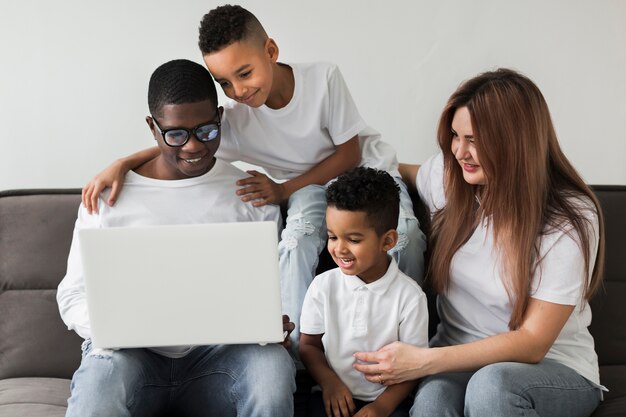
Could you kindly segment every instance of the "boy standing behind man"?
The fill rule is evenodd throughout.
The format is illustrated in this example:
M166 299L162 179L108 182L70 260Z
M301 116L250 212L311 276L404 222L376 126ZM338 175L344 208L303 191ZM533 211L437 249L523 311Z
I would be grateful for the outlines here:
M316 277L309 287L302 307L300 350L301 359L322 390L313 394L310 404L309 417L339 416L376 416L383 417L408 415L412 401L402 403L415 386L416 380L387 386L382 378L376 383L369 382L353 366L355 361L353 353L365 349L375 351L393 342L400 341L423 347L428 346L428 314L426 297L418 285L399 270L395 260L387 254L399 239L396 230L399 206L399 190L391 176L385 172L369 168L357 168L337 178L326 190L327 204L328 250L338 267Z
M278 183L256 171L247 171L251 176L236 182L241 187L237 192L241 199L257 207L287 202L287 218L279 246L283 310L298 324L305 293L315 274L319 255L325 243L325 185L342 173L358 165L382 169L393 175L401 190L401 204L398 228L399 240L392 252L402 270L421 284L423 276L423 254L426 243L413 212L411 200L397 170L397 161L394 149L380 140L380 135L368 127L360 115L337 66L323 63L303 64L285 64L277 62L279 49L253 14L239 6L226 5L215 8L203 17L200 28L199 44L205 64L226 95L235 101L226 105L223 123L223 140L217 156L227 161L241 161L262 167L273 177L284 182ZM119 191L120 181L124 173L154 156L156 150L146 150L119 161L90 183L84 191L83 199L87 207L96 208L95 201L104 186L114 186L108 203L113 203ZM297 343L298 329L291 335Z

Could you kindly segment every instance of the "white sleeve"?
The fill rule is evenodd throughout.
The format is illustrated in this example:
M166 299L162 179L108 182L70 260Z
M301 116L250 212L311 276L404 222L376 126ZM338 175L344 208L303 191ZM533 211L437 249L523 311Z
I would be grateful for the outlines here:
M238 142L230 126L230 122L228 117L229 113L229 109L228 106L224 106L225 109L223 119L222 117L221 131L220 144L216 153L216 157L224 161L232 163L241 160Z
M578 237L572 229L568 232L560 230L542 237L539 264L533 278L531 293L533 298L554 303L568 305L576 305L581 301L588 279L592 272L595 264L597 249L597 243L599 239L599 224L597 216L588 212L590 243L590 255L589 270L585 270L584 259Z
M78 231L83 229L100 227L100 218L98 214L88 214L81 203L78 212L78 217L76 221L73 234L73 238L67 262L67 271L65 276L59 285L57 291L57 301L61 317L69 330L73 330L82 338L87 339L91 337L90 322L88 312L86 295L84 281L83 266L80 254L80 244L78 235ZM105 204L100 200L99 205Z
M323 288L323 283L324 279L320 279L318 275L311 283L306 293L302 308L300 322L300 332L305 334L316 335L325 333L325 300Z
M419 291L411 298L411 302L403 309L401 321L399 325L399 341L422 347L428 347L428 324L429 318L427 304L427 298L423 292Z
M443 182L443 153L439 152L428 159L419 169L416 178L416 187L421 200L428 206L431 216L438 210L445 206L445 198Z
M328 130L330 136L335 145L343 144L363 130L367 127L366 123L361 117L340 71L337 66L333 66L329 69L328 80L328 85L329 105L327 110Z

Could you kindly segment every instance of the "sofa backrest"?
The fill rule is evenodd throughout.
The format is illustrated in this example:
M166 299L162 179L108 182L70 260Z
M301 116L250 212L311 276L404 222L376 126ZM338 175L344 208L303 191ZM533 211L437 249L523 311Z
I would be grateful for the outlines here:
M72 331L68 331L60 318L55 297L56 289L66 270L66 262L80 198L80 190L24 190L0 192L0 379L15 377L70 377L79 364L81 339ZM626 186L593 186L594 190L600 201L605 215L607 256L604 286L592 300L593 321L590 329L595 339L600 362L601 382L611 390L606 397L626 395ZM423 206L417 202L416 213L424 225L428 222ZM328 257L325 267L335 267Z
M0 192L0 379L16 377L48 377L69 378L78 366L81 357L80 344L82 340L72 331L68 331L60 317L55 297L56 289L66 270L66 263L80 199L80 190L25 190Z
M601 381L610 391L604 396L608 399L620 396L626 396L626 186L592 186L596 195L600 201L605 218L606 238L606 256L604 284L591 301L592 315L592 322L590 330L594 337L596 350L599 357Z

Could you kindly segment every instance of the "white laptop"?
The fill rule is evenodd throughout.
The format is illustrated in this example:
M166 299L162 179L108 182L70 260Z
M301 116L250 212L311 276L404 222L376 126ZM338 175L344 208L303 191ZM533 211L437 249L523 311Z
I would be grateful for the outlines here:
M117 348L281 342L283 338L277 246L277 230L275 222L237 222L208 224L87 229L79 231L93 344L97 348Z

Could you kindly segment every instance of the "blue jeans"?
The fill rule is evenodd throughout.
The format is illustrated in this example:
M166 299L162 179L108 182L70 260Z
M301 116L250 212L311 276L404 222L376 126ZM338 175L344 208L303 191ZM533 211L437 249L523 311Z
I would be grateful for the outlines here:
M475 372L445 373L427 377L419 384L410 416L415 417L455 416L480 417L524 416L565 417L588 417L601 402L601 390L569 367L550 360L545 360L538 364L527 364L511 362L498 363L486 366Z
M300 189L291 195L288 201L286 224L278 246L283 313L288 314L292 322L296 323L296 329L291 334L295 352L297 351L301 310L306 292L315 275L319 255L325 246L327 235L325 219L326 207L325 186L310 185ZM400 178L394 178L400 189L400 211L397 230L399 235L398 243L389 253L397 260L399 269L421 284L423 280L424 264L423 254L426 248L426 239L413 212L413 206L406 187Z
M415 280L421 286L423 282L424 272L424 253L426 250L426 237L419 227L419 223L414 213L413 205L405 183L398 177L393 177L400 190L400 210L397 229L398 235L398 244L388 252L396 259L399 269L404 273Z
M84 341L82 361L71 382L71 396L68 401L67 417L108 416L154 416L170 414L188 417L199 416L276 416L293 417L293 393L295 389L295 368L286 350L281 345L219 345L198 347L184 357L174 359L163 356L146 349L127 349L115 351L92 350L90 341Z
M292 352L297 356L298 349L300 317L302 305L307 289L315 276L319 255L324 247L327 237L325 218L326 208L325 187L318 185L309 185L298 190L290 196L288 202L286 223L281 235L281 239L278 244L279 268L281 280L281 296L283 313L288 315L297 328L290 335L293 345Z

